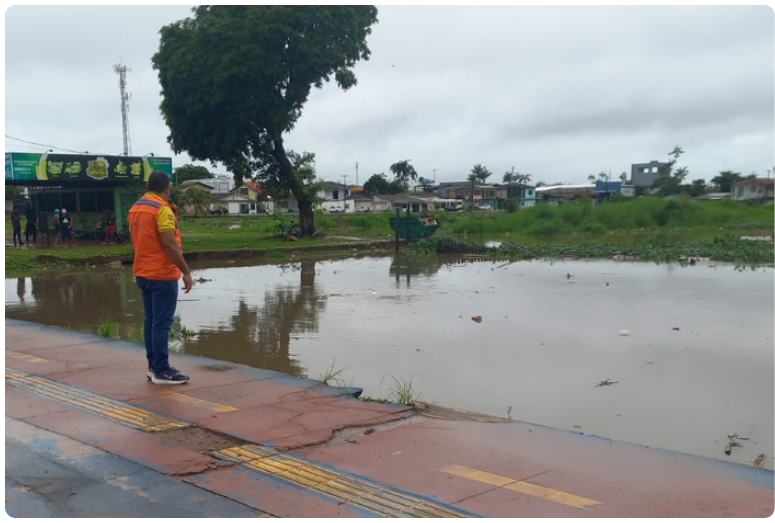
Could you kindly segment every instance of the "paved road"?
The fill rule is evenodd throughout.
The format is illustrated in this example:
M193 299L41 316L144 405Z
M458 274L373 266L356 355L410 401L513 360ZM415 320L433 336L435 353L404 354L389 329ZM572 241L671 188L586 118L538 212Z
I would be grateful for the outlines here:
M164 517L263 517L265 513L165 475L94 447L6 416L5 420L6 434L6 513L13 517L77 517L81 518Z

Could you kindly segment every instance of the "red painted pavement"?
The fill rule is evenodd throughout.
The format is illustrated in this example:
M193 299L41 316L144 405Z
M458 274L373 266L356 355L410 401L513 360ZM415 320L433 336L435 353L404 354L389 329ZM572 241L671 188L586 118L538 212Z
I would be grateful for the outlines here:
M145 356L142 347L64 330L6 321L6 365L90 390L250 442L274 446L345 471L482 514L504 517L757 517L773 514L773 471L622 443L524 423L488 423L429 419L416 415L408 422L382 427L384 423L407 419L407 408L356 401L313 381L192 356L172 355L172 364L191 377L190 384L172 387L156 386L145 380ZM71 437L274 515L301 517L359 517L368 513L337 504L335 500L253 471L217 460L205 453L180 447L160 434L147 434L104 417L6 386L6 414L34 425ZM453 464L598 501L599 504L578 508L443 470ZM361 427L359 439L320 446L345 427ZM378 428L374 433L366 433L369 426Z

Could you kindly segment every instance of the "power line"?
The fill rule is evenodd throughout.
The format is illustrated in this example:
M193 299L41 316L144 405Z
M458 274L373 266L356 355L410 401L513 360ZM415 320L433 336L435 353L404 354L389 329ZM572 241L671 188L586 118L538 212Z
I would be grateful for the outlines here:
M78 154L82 154L87 151L77 151L53 145L34 142L17 138L7 135L5 135L6 138L20 142L48 148L71 152Z

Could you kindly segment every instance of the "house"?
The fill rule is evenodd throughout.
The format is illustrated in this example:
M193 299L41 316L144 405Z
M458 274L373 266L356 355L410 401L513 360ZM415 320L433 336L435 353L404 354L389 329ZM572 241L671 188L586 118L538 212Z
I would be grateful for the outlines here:
M648 163L634 164L631 165L631 185L641 189L653 187L654 184L660 175L660 170L664 168L668 168L670 164L654 160Z
M550 203L558 203L563 201L572 200L588 197L589 198L597 198L597 192L594 184L575 184L571 185L566 185L544 186L535 188L536 195L538 199L550 201Z
M737 200L749 200L758 203L773 203L773 193L775 185L775 180L768 178L753 178L738 181L733 184L732 189L732 199Z
M496 187L506 189L497 194L502 206L504 200L516 198L519 202L519 208L526 208L534 206L536 202L536 197L535 186L515 182L499 185Z
M217 176L213 178L208 178L189 180L180 183L181 188L187 184L199 182L212 187L211 194L228 194L234 187L234 181L232 176Z
M473 204L482 209L495 209L499 207L499 198L503 198L507 196L508 188L499 185L481 184L473 183L473 187L470 181L463 182L451 182L439 184L436 190L436 195L442 199L463 200L465 206Z
M598 194L597 201L601 202L605 200L610 200L612 194L617 192L621 192L622 188L622 182L618 181L604 180L602 181L598 180L595 185L595 189Z
M357 213L362 212L376 212L389 211L392 207L392 203L378 195L372 196L366 194L362 192L358 192L352 194L345 199L345 206L348 212L353 212Z
M200 180L189 180L181 183L179 186L180 191L186 195L194 186L204 190L210 195L215 188L211 185L207 184ZM181 211L184 214L195 214L195 210L193 205L186 203L183 204ZM205 209L205 215L207 212Z
M389 202L390 206L388 210L394 211L397 210L404 212L409 208L413 212L417 213L423 211L433 208L432 200L428 200L411 195L407 193L403 193L395 195L380 195L378 199Z
M222 194L211 194L211 210L223 209L227 214L255 214L259 211L257 202L242 194L232 192L232 193L224 195Z
M346 200L351 194L348 186L335 182L325 181L322 190L318 192L318 198L324 201L318 206L327 212L353 212L353 208L347 208L348 204Z

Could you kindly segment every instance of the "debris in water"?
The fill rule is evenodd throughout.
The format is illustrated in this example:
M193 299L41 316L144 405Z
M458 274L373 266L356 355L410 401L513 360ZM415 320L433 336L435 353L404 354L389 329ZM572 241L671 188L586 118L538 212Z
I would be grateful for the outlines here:
M608 282L606 282L606 286L610 286L610 283Z
M611 379L607 379L600 382L595 386L599 387L612 385L618 383L620 382L618 381L612 381Z
M574 428L581 429L582 427L578 425L574 425Z
M680 331L680 328L678 327L673 327L672 330L676 331Z
M369 435L375 432L375 429L371 428L369 428L364 431L364 435Z
M570 278L572 277L570 273L569 272L566 276L566 279L568 280L572 279Z
M213 279L208 279L201 277L196 280L193 281L200 283L211 282L212 280Z
M621 336L630 336L631 332L628 330L620 330L618 334Z
M475 322L477 323L481 323L482 321L482 316L478 315L477 316L473 316L471 319Z
M765 454L764 455L763 453L758 455L755 459L750 459L746 461L752 462L757 468L762 468L767 458Z
M724 451L727 456L730 456L733 449L737 447L742 447L744 446L736 441L739 440L748 440L749 438L741 436L733 432L731 432L727 435L728 439L728 443Z

